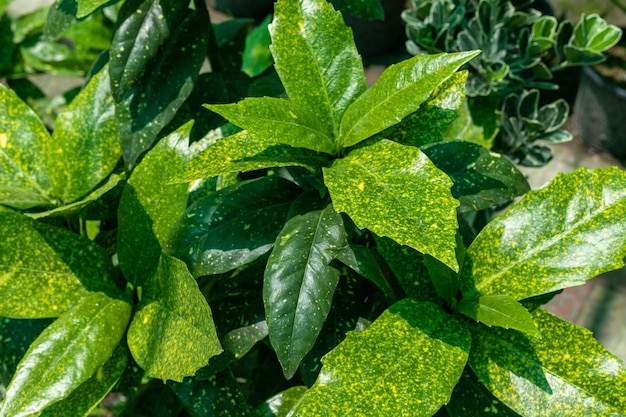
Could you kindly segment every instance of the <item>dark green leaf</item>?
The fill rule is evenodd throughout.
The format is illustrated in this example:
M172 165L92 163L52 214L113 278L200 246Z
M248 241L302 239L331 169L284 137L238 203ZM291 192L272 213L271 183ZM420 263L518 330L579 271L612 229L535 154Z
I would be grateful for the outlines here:
M12 90L0 85L0 204L20 209L26 209L39 206L50 207L55 205L56 201L52 195L53 191L46 165L46 154L47 146L50 142L50 137L45 127L34 111L24 104Z
M57 0L49 7L44 30L44 39L49 40L54 40L60 37L66 29L70 27L77 22L76 16L78 4L76 0Z
M459 109L459 117L451 123L444 134L445 138L456 140L462 140L478 144L490 149L499 130L499 122L501 101L495 94L487 97L480 96L468 98Z
M185 408L179 398L170 387L161 381L154 379L139 387L139 391L130 404L126 405L120 417L166 417L179 416Z
M502 327L506 329L515 329L534 337L540 337L531 315L527 309L512 298L506 295L486 295L477 298L469 299L464 299L456 306L456 310L477 321L489 326L495 326Z
M626 369L623 362L608 352L595 340L590 332L560 319L540 308L533 313L535 323L542 334L542 338L532 338L516 331L478 327L473 333L473 342L469 363L481 382L501 401L522 416L589 416L593 415L612 416L622 415L625 409Z
M330 2L336 9L348 14L349 15L363 19L374 20L383 20L385 16L385 12L380 0L361 0L357 1L351 0L330 0Z
M187 201L187 183L169 184L169 179L179 174L188 158L188 141L191 125L187 124L160 141L135 169L124 190L119 207L118 250L120 266L129 282L139 285L150 276L159 261L162 246L165 244L171 229L181 213L185 210Z
M50 144L47 148L48 168L55 194L65 203L73 202L85 195L110 174L121 156L121 152L116 132L116 122L114 118L114 104L110 94L108 71L106 67L95 76L64 111L58 115Z
M341 122L339 142L342 147L351 146L399 122L408 115L414 112L430 97L434 90L445 82L462 65L479 53L475 51L452 54L419 55L388 67L373 86L359 97L348 107Z
M398 144L387 140L382 140L353 151L345 158L336 160L330 168L324 170L324 177L336 210L347 213L359 228L366 228L380 236L387 236L398 242L435 257L456 271L458 266L455 254L456 210L458 203L450 194L451 180L442 172L417 148Z
M81 19L93 13L93 12L117 1L118 0L77 0L78 6L76 17Z
M86 417L104 398L111 390L120 378L125 369L128 362L128 349L123 345L119 345L108 360L95 372L93 376L72 392L69 396L47 408L43 411L42 417L77 417L82 416Z
M231 353L235 359L239 359L249 352L256 343L268 336L268 329L265 321L261 321L247 326L232 330L224 335L222 339L222 342L224 349Z
M250 97L235 104L205 105L211 110L221 115L234 124L246 130L254 137L276 144L285 144L296 147L301 147L331 154L335 153L336 147L334 138L320 130L320 122L316 114L292 101L279 98L265 97L260 98Z
M257 417L289 417L294 416L294 413L299 405L302 398L307 391L306 386L294 386L273 396L255 409L254 415Z
M140 309L135 315L128 331L128 344L135 360L145 370L147 376L164 380L182 381L184 377L191 376L199 369L208 364L210 358L222 352L213 321L210 307L183 262L167 255L162 255L155 274L149 278L144 287Z
M268 262L264 278L263 296L270 339L288 379L294 375L302 359L313 345L329 312L334 291L339 279L339 271L330 265L332 257L327 250L343 247L347 244L347 238L342 218L333 208L331 204L322 210L317 210L293 217L287 221L277 238Z
M424 255L424 264L428 270L430 276L438 295L449 303L454 303L459 287L459 282L458 273L452 270L440 261L429 255Z
M24 416L39 415L43 409L63 399L88 380L110 357L125 332L131 313L131 306L123 301L110 298L102 293L92 293L50 325L33 343L19 365L16 373L7 390L4 402L0 406L0 416Z
M626 213L626 173L612 166L611 168L592 170L582 168L568 174L559 174L547 185L538 190L529 192L523 200L509 208L507 213L495 219L486 226L468 249L464 268L462 290L467 299L477 295L503 294L518 300L572 286L578 285L604 272L620 268L626 253L626 224L621 220Z
M226 188L196 201L180 218L173 229L166 248L167 252L186 262L193 276L220 274L236 269L252 262L269 252L287 217L291 204L301 189L291 182L275 176L268 176Z
M318 128L325 136L336 137L341 119L347 107L361 94L365 91L366 83L361 60L353 40L351 31L346 26L340 13L335 11L331 5L325 1L303 0L294 1L280 0L276 3L274 20L270 27L272 42L271 48L275 63L275 67L290 99L300 107L308 109L316 119Z
M460 141L453 141L425 147L422 149L435 165L453 179L454 184L451 190L453 196L459 200L461 204L458 210L465 212L472 210L476 211L504 204L528 192L530 188L524 174L517 169L509 160L477 144Z
M406 415L408 410L415 416L432 416L444 404L448 402L465 366L470 348L470 335L463 325L434 304L405 299L395 304L386 311L365 330L360 332L351 332L341 344L322 359L324 365L316 383L305 395L297 412L298 416L338 415L347 416L385 416Z
M19 318L33 318L58 317L91 291L117 291L110 279L111 265L108 255L102 248L87 239L62 229L37 222L17 213L3 210L0 214L0 282L0 316Z

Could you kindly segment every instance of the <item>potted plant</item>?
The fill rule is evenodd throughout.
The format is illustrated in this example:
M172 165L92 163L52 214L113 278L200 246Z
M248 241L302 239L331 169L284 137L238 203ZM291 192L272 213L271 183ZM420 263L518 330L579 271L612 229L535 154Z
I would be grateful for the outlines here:
M626 210L625 173L614 168L562 174L542 190L532 191L474 237L458 226L458 213L497 205L529 190L523 176L509 161L474 143L444 140L443 134L463 103L467 72L458 69L479 51L417 56L388 68L370 89L366 89L361 59L340 14L323 0L278 0L271 30L273 59L284 90L275 97L251 97L225 104L222 95L206 98L214 115L202 121L217 127L191 144L192 122L184 122L171 132L172 115L189 120L184 109L198 99L186 83L209 85L209 81L194 74L207 54L217 60L225 52L206 44L207 17L201 1L193 8L151 10L160 3L124 4L106 64L97 64L88 83L58 118L51 137L38 118L9 88L0 88L0 140L4 161L0 168L0 297L0 359L2 377L10 381L0 408L1 415L87 415L111 389L124 394L123 415L202 416L436 415L480 415L486 409L505 415L535 416L552 410L565 415L624 414L625 365L596 342L588 332L547 313L540 306L544 296L621 266L626 250L623 216ZM161 10L177 31L167 33L158 25ZM157 40L161 45L150 58L144 51ZM227 70L214 74L226 86ZM163 77L173 77L163 92ZM145 98L134 108L133 96Z
M540 99L540 91L557 89L553 73L568 68L605 60L602 53L616 43L622 32L616 27L608 24L597 15L583 16L576 25L566 21L559 22L553 17L533 8L536 2L530 1L515 2L508 0L491 1L483 0L430 0L414 2L414 8L405 12L403 17L407 24L408 49L412 54L446 52L481 49L484 53L469 64L468 99L465 114L451 129L447 136L476 141L491 147L511 158L517 163L527 166L543 166L552 158L552 151L545 143L556 143L571 140L571 135L561 128L569 113L569 106L563 98L544 104Z

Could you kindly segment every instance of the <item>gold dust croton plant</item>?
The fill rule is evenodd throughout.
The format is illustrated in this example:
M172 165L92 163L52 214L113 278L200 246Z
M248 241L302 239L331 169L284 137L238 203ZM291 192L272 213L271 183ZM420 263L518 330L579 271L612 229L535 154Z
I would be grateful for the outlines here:
M270 28L274 68L253 80L237 72L242 57L229 53L245 26L236 21L213 28L202 0L190 5L176 0L128 0L116 6L117 18L113 39L76 98L57 116L52 134L12 89L0 87L0 354L0 380L5 386L0 416L87 416L110 391L123 394L117 408L121 416L584 416L626 415L626 368L585 330L552 315L540 306L553 293L622 266L626 250L626 174L616 168L584 169L558 176L545 187L531 192L522 174L505 158L469 142L442 140L464 99L465 66L479 51L417 56L393 65L367 90L361 59L341 15L323 0L278 0ZM51 7L47 22L62 36L62 26L102 11L110 2L77 0L73 10L62 0ZM466 215L525 195L476 234L466 225ZM200 72L207 55L214 71Z

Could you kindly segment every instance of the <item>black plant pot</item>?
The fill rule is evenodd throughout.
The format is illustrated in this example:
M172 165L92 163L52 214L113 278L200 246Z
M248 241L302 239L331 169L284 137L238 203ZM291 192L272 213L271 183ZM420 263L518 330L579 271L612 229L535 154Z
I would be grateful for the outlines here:
M617 157L626 157L626 130L623 125L626 120L626 90L603 78L592 67L583 67L579 88L574 107L573 120L576 128L582 139L589 147L610 153Z

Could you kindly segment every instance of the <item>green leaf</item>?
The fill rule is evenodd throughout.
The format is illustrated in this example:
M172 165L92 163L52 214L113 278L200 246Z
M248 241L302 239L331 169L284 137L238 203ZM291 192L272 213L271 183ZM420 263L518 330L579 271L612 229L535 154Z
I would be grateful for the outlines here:
M530 189L528 182L522 172L506 158L479 145L461 141L452 141L424 147L423 151L439 169L443 171L453 180L454 184L451 190L453 196L461 202L459 212L476 211L501 205L511 201L516 197L527 193Z
M225 334L222 339L222 342L224 349L233 354L235 359L239 359L249 352L256 343L268 336L268 331L267 324L264 320L259 322L251 324L251 325L235 329Z
M430 276L438 295L446 301L446 302L451 303L455 302L457 293L459 288L459 282L458 273L452 270L440 261L429 255L424 255L424 264L428 270Z
M46 40L57 40L63 33L67 29L77 22L76 15L78 5L77 4L76 0L56 0L49 8L46 18L46 22L43 33L43 38Z
M194 375L197 370L208 364L209 359L223 351L218 340L210 308L193 278L182 261L164 254L159 261L157 272L145 283L140 308L135 315L128 331L128 344L135 361L146 371L147 376L164 380L172 380L180 382L185 377Z
M106 6L112 3L115 3L115 0L76 0L78 5L76 17L81 19L91 14L97 10Z
M347 213L354 221L359 228L366 228L381 236L386 236L401 244L409 246L421 252L429 254L438 259L457 272L458 268L455 254L456 210L458 203L450 194L451 180L434 166L430 160L417 148L401 145L385 139L352 151L346 158L336 160L330 168L324 168L324 177L336 210Z
M476 238L468 249L464 268L462 290L467 299L477 295L503 294L518 300L581 284L602 273L622 267L626 249L626 224L621 220L626 213L626 173L612 167L593 170L582 168L568 174L559 174L549 184L538 190L529 192L519 203L515 204L503 215L490 222Z
M626 369L623 362L608 352L595 340L590 332L560 319L540 308L533 312L535 322L543 338L532 338L515 331L477 327L473 333L472 348L469 363L481 382L501 401L522 416L584 416L598 415L605 416L622 415L626 407L624 393L626 389Z
M110 357L125 332L131 313L131 306L123 301L110 298L102 293L92 293L50 325L33 343L19 365L16 373L7 390L4 402L0 406L0 415L11 416L28 416L39 415L43 409L65 398L89 379Z
M45 409L41 417L87 417L90 413L104 398L113 388L120 378L125 370L128 362L128 349L123 345L119 345L108 360L95 372L93 376L76 389L66 398Z
M409 409L412 416L432 416L441 406L449 401L453 389L462 374L470 349L470 335L461 323L432 303L421 303L407 298L395 304L387 310L364 331L349 333L344 341L322 359L324 365L316 383L305 395L296 416L332 415L353 416L382 416L405 415Z
M320 130L320 123L316 114L294 102L279 98L265 97L259 98L251 97L234 104L205 105L209 109L216 112L227 119L232 123L248 131L251 135L276 144L285 144L296 147L301 147L320 152L334 154L336 150L334 139Z
M186 18L176 23L175 29L155 60L150 61L150 69L137 81L120 102L116 103L116 116L118 120L118 133L125 162L129 168L133 167L140 156L151 147L160 132L173 118L192 91L204 59L207 46L206 28L210 23L207 14L189 11Z
M18 318L34 318L57 317L74 305L90 291L116 292L114 284L110 281L111 267L109 257L101 247L85 238L59 228L37 222L17 213L3 210L0 214L0 291L0 316Z
M136 1L126 1L120 12L120 25L111 41L109 69L113 94L117 102L121 101L124 96L141 77L149 66L150 62L159 54L161 48L173 35L176 25L180 24L186 13L188 4L177 0L146 0L140 3Z
M423 54L390 66L381 75L377 82L348 107L341 122L339 140L342 147L351 146L399 122L408 115L414 112L428 99L435 89L442 84L457 71L459 67L478 54L477 50L452 54Z
M273 61L269 47L271 40L268 26L271 23L272 15L270 14L257 26L249 32L245 40L245 48L243 52L241 71L253 78L263 74L266 70L272 66Z
M52 195L53 191L46 165L46 148L50 138L46 128L34 111L27 106L12 90L0 85L0 204L20 209L26 209L39 206L46 207L52 207L57 203Z
M293 386L275 395L267 400L255 409L254 415L257 417L292 417L307 390L307 386Z
M308 109L316 117L318 129L327 136L336 137L341 119L346 109L367 87L361 59L354 43L351 30L345 25L342 15L334 10L330 4L324 1L306 0L291 1L280 0L276 3L274 20L270 27L272 42L271 49L275 62L275 66L289 98L300 107Z
M57 118L52 139L46 149L48 160L47 165L55 194L65 203L73 202L84 196L111 173L121 156L121 151L116 133L116 125L113 100L110 94L108 71L106 66L95 76L70 104Z
M186 406L194 412L193 416L202 417L215 417L219 416L228 417L246 417L250 416L250 411L247 400L242 391L239 383L229 370L212 375L208 380L185 379L182 383L169 382L168 384Z
M285 376L289 379L295 374L302 359L312 347L329 312L333 295L339 279L340 272L329 264L333 258L327 251L347 245L347 237L341 216L333 210L332 204L323 209L311 211L305 214L295 216L287 221L277 238L268 262L264 277L263 297L270 340L284 371Z
M495 94L487 97L480 96L467 98L463 104L459 109L459 117L450 124L443 136L448 139L468 141L488 148L492 147L495 138L499 130L499 125L501 101Z
M220 274L239 268L256 260L269 252L286 220L293 200L302 190L291 182L276 176L268 176L228 187L198 200L183 213L172 231L166 249L168 253L186 262L193 276Z
M488 326L495 326L502 327L506 329L515 329L534 337L540 337L531 315L527 309L512 298L506 295L488 295L470 299L464 299L456 306L455 310L462 313L471 318Z
M182 173L172 180L187 182L202 178L206 178L237 171L246 172L265 168L287 166L299 166L304 167L311 171L319 170L328 160L327 156L302 148L295 148L291 146L277 144L260 137L255 137L244 131L234 135L218 139L205 150L201 152L189 162Z
M185 210L187 202L187 183L169 184L169 179L181 172L188 157L188 141L191 125L187 124L160 141L135 169L124 189L120 202L118 213L118 251L120 266L126 278L135 285L139 285L152 274L158 263L161 255L161 249L166 242L171 229L181 213Z

